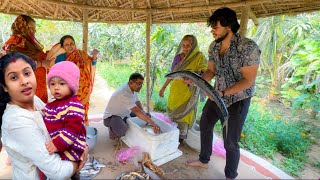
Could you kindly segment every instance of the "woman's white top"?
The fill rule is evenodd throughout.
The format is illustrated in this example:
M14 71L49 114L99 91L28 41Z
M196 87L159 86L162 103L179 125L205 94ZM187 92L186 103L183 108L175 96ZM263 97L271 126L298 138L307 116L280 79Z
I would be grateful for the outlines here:
M63 161L58 154L49 155L45 145L45 143L51 140L42 118L41 111L45 105L36 95L34 99L36 111L32 112L15 105L7 104L3 117L2 130L2 137L5 148L11 159L13 167L13 179L30 179L34 180L39 179L39 169L50 179L66 179L72 176L73 166L70 161Z

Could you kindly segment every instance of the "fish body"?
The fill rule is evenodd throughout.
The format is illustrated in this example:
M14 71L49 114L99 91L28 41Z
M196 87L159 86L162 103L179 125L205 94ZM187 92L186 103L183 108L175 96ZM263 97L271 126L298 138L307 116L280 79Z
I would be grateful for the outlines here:
M143 130L148 133L154 136L160 135L162 132L161 132L158 134L155 133L153 129L153 126L152 126L147 123L146 125L142 127Z
M172 72L166 75L165 77L169 79L176 79L185 80L189 79L205 93L216 103L220 110L224 119L223 126L223 128L226 127L226 135L227 133L227 128L229 115L228 111L224 102L221 98L217 91L205 80L200 76L192 71L182 70L183 71L178 71Z
M80 179L92 179L96 176L97 176L100 171L102 167L106 167L107 166L101 163L94 157L90 158L88 156L88 158L83 168L79 171L80 177Z

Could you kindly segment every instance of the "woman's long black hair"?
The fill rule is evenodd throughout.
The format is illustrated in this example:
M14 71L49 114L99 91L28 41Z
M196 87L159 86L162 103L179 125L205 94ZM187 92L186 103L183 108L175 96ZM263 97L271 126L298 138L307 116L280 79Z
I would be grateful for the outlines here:
M36 63L29 57L21 53L17 52L13 52L3 56L3 57L0 58L0 127L2 124L2 117L7 104L10 100L10 96L9 96L8 92L5 92L4 87L6 87L5 78L5 73L7 66L18 59L22 59L23 60L31 66L34 71L36 67Z

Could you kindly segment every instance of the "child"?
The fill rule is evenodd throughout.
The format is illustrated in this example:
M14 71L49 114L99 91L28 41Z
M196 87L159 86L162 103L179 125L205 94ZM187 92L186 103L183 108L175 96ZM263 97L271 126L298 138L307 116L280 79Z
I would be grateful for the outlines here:
M57 152L63 160L68 160L76 162L80 161L80 158L86 146L86 131L84 123L84 107L75 95L78 89L79 85L80 72L78 67L74 63L67 61L63 61L52 66L48 74L48 85L51 93L56 100L46 105L44 112L44 121L50 136L53 139L45 145L50 155Z
M50 139L40 111L45 105L35 94L37 86L37 82L34 72L36 65L34 61L25 55L18 52L12 52L0 58L0 122L2 138L2 141L6 148L6 150L12 161L12 179L39 179L39 169L50 179L68 179L77 170L85 163L82 161L82 165L78 169L78 163L70 161L63 160L56 154L49 155L45 145ZM86 160L87 148L82 159Z

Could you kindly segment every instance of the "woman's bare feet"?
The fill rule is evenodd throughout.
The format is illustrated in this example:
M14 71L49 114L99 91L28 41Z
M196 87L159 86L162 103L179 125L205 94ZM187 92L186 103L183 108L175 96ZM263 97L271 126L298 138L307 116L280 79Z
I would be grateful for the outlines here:
M208 164L205 164L201 162L198 160L188 160L186 163L186 165L194 167L198 167L208 169Z

